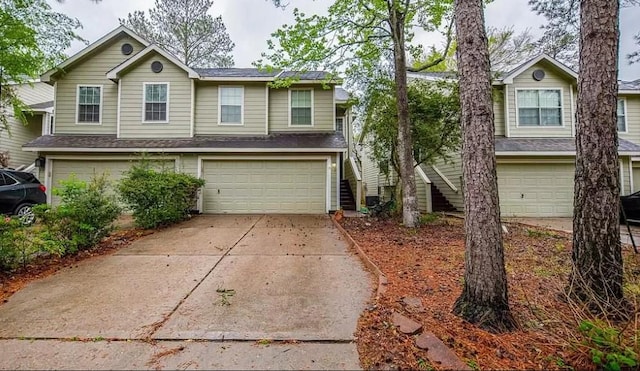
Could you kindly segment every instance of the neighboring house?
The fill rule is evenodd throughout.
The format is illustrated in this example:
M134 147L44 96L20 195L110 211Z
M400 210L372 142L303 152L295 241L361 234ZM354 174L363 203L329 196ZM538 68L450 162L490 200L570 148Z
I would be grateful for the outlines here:
M549 56L541 55L526 62L509 72L498 76L493 82L497 169L501 215L505 217L519 216L526 217L572 217L575 162L575 119L577 92L577 73ZM640 190L640 81L619 83L618 118L621 193L625 195ZM462 183L462 169L460 153L455 153L449 161L438 161L433 166L421 165L422 169L433 183L432 192L434 210L449 209L463 210ZM369 172L376 172L375 166L369 161L362 161L365 183Z
M33 153L23 151L21 146L43 135L48 134L52 120L53 110L53 87L39 81L35 81L28 83L11 85L16 92L16 94L24 103L30 107L30 111L25 112L27 121L26 124L16 118L10 107L4 112L7 116L7 128L0 127L0 152L8 152L9 158L8 167L15 169L31 169L37 155Z
M322 72L266 72L251 68L194 68L185 65L170 54L124 27L119 27L42 76L41 80L53 85L55 92L55 118L51 134L42 136L23 146L26 151L35 152L46 160L40 175L49 189L72 174L87 180L95 173L106 173L116 182L142 152L152 155L158 164L205 179L206 183L198 201L198 211L210 213L326 213L341 208L341 182L344 178L343 165L350 165L348 150L351 139L351 116L345 92L326 82L327 75ZM292 76L299 78L290 88L272 88L268 84L278 78ZM349 185L344 181L343 189L350 190Z

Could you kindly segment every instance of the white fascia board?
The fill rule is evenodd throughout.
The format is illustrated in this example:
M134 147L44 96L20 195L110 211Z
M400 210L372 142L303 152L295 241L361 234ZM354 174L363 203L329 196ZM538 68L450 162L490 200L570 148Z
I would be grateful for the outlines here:
M546 54L541 54L522 65L516 70L506 76L502 79L503 83L512 84L515 77L519 76L521 74L529 68L543 60L547 61L573 78L577 80L578 74L574 71L560 62L550 56Z
M302 149L290 148L154 148L150 147L140 148L66 148L26 147L22 151L31 152L76 152L99 153L117 153L140 152L186 153L321 153L344 152L348 148L306 148Z
M106 77L112 80L117 80L119 76L117 75L122 71L138 61L143 58L151 52L155 52L159 54L188 73L189 78L200 78L199 74L172 55L156 45L153 44L146 47L146 48L124 62L107 72Z
M141 37L131 30L124 26L119 26L119 27L110 32L74 55L55 67L42 74L40 78L41 82L50 82L53 74L66 67L67 67L112 39L122 32L125 33L146 47L151 43Z

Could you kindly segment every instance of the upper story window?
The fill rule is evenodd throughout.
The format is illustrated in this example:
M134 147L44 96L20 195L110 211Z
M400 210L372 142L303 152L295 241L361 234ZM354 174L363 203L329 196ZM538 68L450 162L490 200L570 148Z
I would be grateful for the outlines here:
M93 86L87 85L79 85L77 89L77 123L82 124L101 124L102 93L102 86L100 85Z
M344 117L336 117L336 131L342 133L343 133L344 129Z
M560 89L538 89L534 90L517 90L517 98L518 122L519 126L562 126L562 95Z
M622 99L618 99L617 104L617 123L618 131L621 132L627 132L626 115L626 100Z
M224 125L242 125L243 121L244 87L233 87L219 86L219 124Z
M144 83L144 93L143 122L165 123L168 122L169 83Z
M313 89L292 89L290 92L290 126L313 126Z

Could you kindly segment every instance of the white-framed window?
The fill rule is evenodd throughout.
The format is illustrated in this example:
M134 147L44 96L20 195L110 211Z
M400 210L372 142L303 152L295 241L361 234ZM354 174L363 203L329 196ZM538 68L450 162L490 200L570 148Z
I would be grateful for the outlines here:
M143 83L143 122L148 123L167 123L169 116L169 83Z
M77 105L76 124L92 124L97 125L101 124L103 95L102 92L102 85L77 85Z
M244 87L240 86L219 86L219 107L218 114L219 118L218 121L219 125L243 125L244 113Z
M313 89L289 89L289 104L290 108L289 113L289 122L290 126L314 126L313 111Z
M617 101L617 122L618 132L626 133L627 131L627 120L626 122L627 113L626 100L620 97Z
M516 89L518 124L520 126L563 126L562 113L562 93L561 89Z

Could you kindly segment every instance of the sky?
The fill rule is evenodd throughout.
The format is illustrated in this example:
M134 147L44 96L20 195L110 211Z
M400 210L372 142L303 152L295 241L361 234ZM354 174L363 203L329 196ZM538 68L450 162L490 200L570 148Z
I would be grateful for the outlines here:
M290 6L284 10L275 7L270 0L215 0L211 13L216 16L221 14L231 38L236 44L233 54L236 67L250 67L252 62L260 58L261 53L266 51L266 43L271 33L275 31L282 25L294 21L291 12L293 7L298 7L307 14L324 13L332 0L288 0ZM128 13L138 10L147 10L153 6L154 0L103 0L97 4L87 0L66 0L61 3L54 0L47 0L55 10L79 19L85 27L78 33L86 40L93 42L119 25L118 19L126 17ZM538 35L540 26L544 23L544 19L531 12L526 0L495 0L486 7L486 25L496 27L513 27L517 31L529 30ZM627 80L640 79L640 63L629 65L625 56L639 47L633 41L633 35L640 32L640 25L637 21L640 17L640 7L631 9L624 9L621 13L620 26L621 30L620 47L620 79ZM433 45L440 46L443 39L430 35L419 35L416 41L426 46ZM85 46L81 43L75 43L66 53L72 56Z

